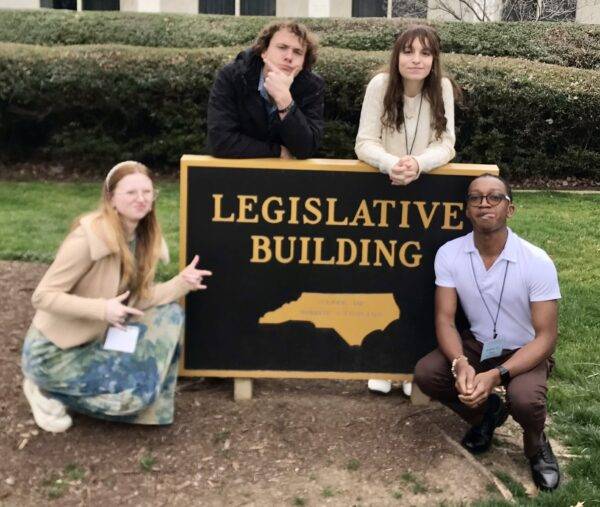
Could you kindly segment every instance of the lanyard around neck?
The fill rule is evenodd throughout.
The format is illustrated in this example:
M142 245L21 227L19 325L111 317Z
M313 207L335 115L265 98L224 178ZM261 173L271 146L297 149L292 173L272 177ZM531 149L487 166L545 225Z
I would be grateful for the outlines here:
M501 290L500 297L498 303L497 310L495 318L493 316L485 300L484 296L477 279L472 258L473 254L471 251L469 257L472 269L473 277L481 298L488 313L492 321L493 325L493 337L494 341L497 337L496 327L499 315L506 280L509 262L507 259L505 269Z
M408 155L411 155L416 140L420 118L421 110L423 99L423 93L422 91L420 99L416 125L412 142L409 149L407 129L406 117L404 113L404 109L403 108L404 128L405 140L407 152Z

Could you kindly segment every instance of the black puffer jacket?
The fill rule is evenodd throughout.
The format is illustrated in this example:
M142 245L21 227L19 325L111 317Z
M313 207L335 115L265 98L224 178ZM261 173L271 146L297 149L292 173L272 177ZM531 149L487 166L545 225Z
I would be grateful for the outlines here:
M258 83L263 64L262 59L249 49L240 53L234 61L228 64L219 71L209 97L208 110L208 146L211 154L216 157L227 158L255 158L280 156L280 145L284 145L297 158L308 158L314 155L320 144L323 132L324 90L324 80L315 73L303 70L296 76L289 91L296 105L281 121L277 114L270 126L263 100L258 91Z

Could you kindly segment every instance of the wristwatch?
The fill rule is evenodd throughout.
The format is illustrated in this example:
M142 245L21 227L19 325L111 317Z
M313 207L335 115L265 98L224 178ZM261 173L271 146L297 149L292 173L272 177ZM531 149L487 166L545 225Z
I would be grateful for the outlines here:
M277 112L280 113L287 113L292 110L292 109L295 105L295 103L293 99L288 106L282 109L277 109Z
M509 382L511 378L509 370L504 367L504 366L500 365L495 368L500 372L501 385L506 386Z

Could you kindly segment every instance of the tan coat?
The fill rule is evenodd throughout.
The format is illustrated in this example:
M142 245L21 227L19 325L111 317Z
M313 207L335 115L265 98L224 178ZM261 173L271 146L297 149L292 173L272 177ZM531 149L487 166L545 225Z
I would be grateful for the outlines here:
M55 259L33 293L32 302L37 311L33 320L33 326L56 345L63 349L77 346L104 335L108 325L106 318L106 301L118 295L120 280L121 264L113 233L98 213L92 213L82 218L79 225L69 234L60 247ZM172 302L188 293L191 287L178 275L166 282L154 285L148 298L134 304L139 310ZM161 260L168 262L168 252L164 240Z

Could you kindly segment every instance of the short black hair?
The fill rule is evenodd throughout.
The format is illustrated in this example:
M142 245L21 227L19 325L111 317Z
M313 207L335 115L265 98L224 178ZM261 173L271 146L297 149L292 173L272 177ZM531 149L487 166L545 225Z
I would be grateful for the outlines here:
M473 182L480 178L489 177L495 178L504 184L506 191L506 195L509 197L511 202L513 202L513 198L511 186L507 180L501 176L490 173L483 173L472 180L470 184L469 185L469 189Z

